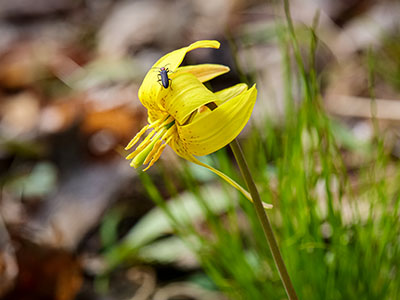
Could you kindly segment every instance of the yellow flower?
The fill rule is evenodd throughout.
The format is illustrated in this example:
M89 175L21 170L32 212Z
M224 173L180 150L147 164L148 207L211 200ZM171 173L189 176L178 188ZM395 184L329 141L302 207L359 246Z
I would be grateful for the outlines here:
M185 159L209 169L224 179L240 191L249 199L251 198L247 191L223 173L199 161L195 156L201 156L209 154L218 150L230 143L241 131L249 119L256 101L257 91L254 85L249 90L246 84L239 84L215 93L207 89L202 83L229 71L228 67L215 64L205 64L179 67L187 52L200 48L219 48L219 42L206 40L196 42L190 45L167 54L158 60L146 75L139 90L139 98L141 102L148 110L148 123L131 141L126 147L126 151L134 146L147 131L150 131L147 135L132 153L128 155L126 159L132 159L131 166L136 168L144 164L148 164L144 171L153 165L159 158L167 144L180 156ZM170 87L164 88L158 81L159 70L163 67L170 69L168 75L171 80Z

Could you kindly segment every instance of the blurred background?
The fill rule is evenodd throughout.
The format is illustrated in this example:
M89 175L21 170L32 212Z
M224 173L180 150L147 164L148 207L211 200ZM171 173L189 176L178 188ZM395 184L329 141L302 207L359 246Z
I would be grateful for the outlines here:
M242 82L256 84L260 94L251 121L239 137L265 201L275 204L270 213L291 276L301 299L398 299L400 282L399 172L400 140L400 3L396 0L324 0L290 1L292 20L288 18L282 1L238 0L12 0L0 0L0 299L94 299L285 299L284 292L251 206L232 189L206 170L183 161L167 148L160 161L146 173L130 168L123 148L146 121L147 116L137 97L137 91L145 74L158 58L171 51L201 39L215 39L221 42L220 50L200 49L187 54L184 63L220 63L231 67L231 72L212 81L207 87L217 90ZM224 149L204 159L241 182L230 151Z

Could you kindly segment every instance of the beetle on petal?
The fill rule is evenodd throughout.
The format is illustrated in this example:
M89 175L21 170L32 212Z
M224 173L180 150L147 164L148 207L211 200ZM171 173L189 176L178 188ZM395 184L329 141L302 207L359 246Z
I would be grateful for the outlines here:
M168 77L168 73L170 73L169 69L164 67L162 67L159 69L158 78L158 82L161 82L161 84L164 88L168 88L170 85L170 81L173 81Z

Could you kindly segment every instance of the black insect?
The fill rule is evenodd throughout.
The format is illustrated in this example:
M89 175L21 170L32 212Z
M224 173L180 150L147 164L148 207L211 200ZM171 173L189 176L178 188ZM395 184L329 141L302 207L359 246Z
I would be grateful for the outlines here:
M161 85L165 88L168 88L170 84L170 81L173 81L168 77L168 73L170 73L169 69L164 67L162 67L159 69L158 80L159 84L161 81Z

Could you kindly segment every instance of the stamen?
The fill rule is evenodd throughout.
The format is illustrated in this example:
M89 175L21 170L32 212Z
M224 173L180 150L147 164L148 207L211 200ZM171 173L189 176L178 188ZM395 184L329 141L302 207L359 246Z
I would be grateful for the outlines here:
M141 129L129 143L125 148L125 150L129 150L131 148L139 141L141 137L147 130L156 126L157 126L157 129L161 127L162 123L160 126L159 123L161 122L165 123L166 121L170 122L170 117L172 116L167 116L169 117L165 120L159 119L149 124L148 124ZM150 135L150 137L155 134L153 133L156 131L153 131Z
M151 159L153 156L158 150L161 145L162 141L164 141L168 139L170 140L171 135L174 133L175 129L174 127L171 127L164 133L160 139L154 146L152 150L148 155L143 163L143 164L147 164Z
M156 130L167 125L171 123L174 119L173 117L169 115L166 120L159 125L157 126Z
M142 142L142 143L145 142L146 142L152 138L157 131L158 130L153 129L146 137Z
M149 164L143 171L145 171L149 169L160 157L163 151L169 142L171 141L172 137L171 135L165 142L165 144L162 144L154 155L153 159L151 160Z
M163 127L151 140L151 138L154 134L156 131L157 130L153 130L139 145L135 150L135 151L128 155L126 158L128 160L133 158L150 144L154 139L158 139L164 134L165 130Z
M128 160L134 157L140 152L147 146L151 143L151 140L149 139L145 139L147 140L142 141L136 149L125 158Z
M167 144L171 139L176 130L174 124L174 118L169 115L164 118L159 119L143 127L137 135L131 140L126 149L132 148L140 139L146 131L152 128L152 130L142 141L133 152L128 155L125 159L133 159L130 165L136 168L140 165L149 164L145 170L146 170L151 166L158 160ZM167 143L163 144L164 140Z
M157 120L149 124L149 128L152 128L157 125L163 120L161 119L157 119Z
M159 124L165 122L166 119L164 119L160 118L162 119L157 119L157 120L151 123L150 124L149 128L154 128L156 130L160 128L162 126ZM166 117L168 118L171 116Z
M135 136L129 143L125 148L125 150L128 150L133 147L144 133L148 129L150 125L147 125L143 127Z
M149 164L143 171L147 171L160 157L164 149L167 145L168 144L162 144L160 148L159 148L157 152L154 156L152 160L151 160Z
M175 131L175 127L173 126L169 128L166 132L161 138L161 140L162 140L166 141Z
M143 163L143 164L147 164L160 147L162 143L162 140L158 140L151 151L150 152L147 156L144 162Z

